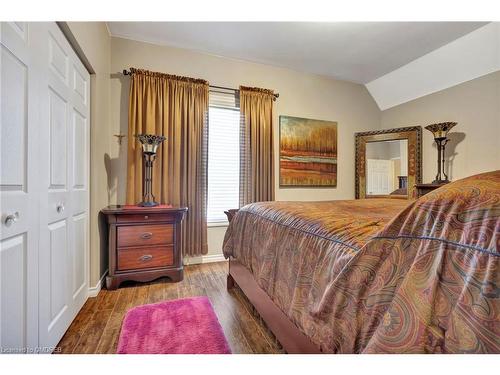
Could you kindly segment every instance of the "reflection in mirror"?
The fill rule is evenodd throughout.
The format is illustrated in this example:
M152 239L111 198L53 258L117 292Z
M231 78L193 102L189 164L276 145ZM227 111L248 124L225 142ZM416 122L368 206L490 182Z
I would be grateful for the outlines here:
M402 139L400 140L394 140L370 142L366 143L366 196L382 196L386 195L401 196L408 196L408 191L407 187L408 179L408 139Z
M384 198L413 199L416 195L416 184L421 183L421 138L422 128L418 126L355 133L355 145L356 149L355 166L355 183L356 189L355 193L356 199L373 198Z

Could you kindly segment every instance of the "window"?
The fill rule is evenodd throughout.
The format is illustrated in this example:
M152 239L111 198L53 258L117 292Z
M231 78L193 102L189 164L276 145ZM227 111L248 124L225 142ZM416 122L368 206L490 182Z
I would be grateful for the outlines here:
M224 210L239 207L239 148L240 114L238 96L233 92L226 92L222 91L211 91L209 98L208 176L208 188L207 219L208 223L227 222Z

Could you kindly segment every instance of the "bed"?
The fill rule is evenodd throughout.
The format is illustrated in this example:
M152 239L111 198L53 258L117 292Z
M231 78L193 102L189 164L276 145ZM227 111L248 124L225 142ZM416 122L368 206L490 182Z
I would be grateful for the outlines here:
M500 274L498 270L500 234L500 170L470 177L444 186L414 201L389 199L319 202L265 202L250 204L240 209L231 221L224 240L224 255L230 259L228 287L238 284L288 353L500 353Z

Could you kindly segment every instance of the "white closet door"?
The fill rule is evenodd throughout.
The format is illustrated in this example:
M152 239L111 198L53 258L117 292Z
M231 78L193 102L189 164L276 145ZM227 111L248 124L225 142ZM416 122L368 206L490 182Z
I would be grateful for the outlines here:
M37 92L37 76L41 73L37 62L41 46L37 44L38 38L36 31L29 23L1 23L1 54L0 58L1 72L1 84L0 171L0 201L1 205L0 244L0 346L4 352L21 352L28 347L36 347L38 343L38 172L37 164L39 140L38 123L39 96Z
M40 308L40 346L55 346L63 335L87 298L88 288L88 258L89 134L89 75L55 23L43 24L41 34L47 47L44 54L46 73L40 81L43 101L41 119L40 153L42 194L46 197L40 202L40 272L39 276Z
M393 167L393 163L391 160L373 159L367 159L367 195L388 195L392 190L392 182L394 178Z

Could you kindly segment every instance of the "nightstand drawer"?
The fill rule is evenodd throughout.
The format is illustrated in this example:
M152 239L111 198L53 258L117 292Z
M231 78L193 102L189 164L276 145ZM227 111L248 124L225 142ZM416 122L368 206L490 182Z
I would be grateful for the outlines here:
M117 223L138 223L159 222L173 222L171 215L165 214L158 214L154 213L152 214L149 213L145 214L135 214L117 215Z
M164 246L162 247L148 247L120 249L117 252L117 268L121 271L137 269L153 268L171 266L173 265L173 246Z
M119 226L117 229L117 247L122 247L143 246L150 245L173 244L174 236L174 225L138 225L136 226Z

